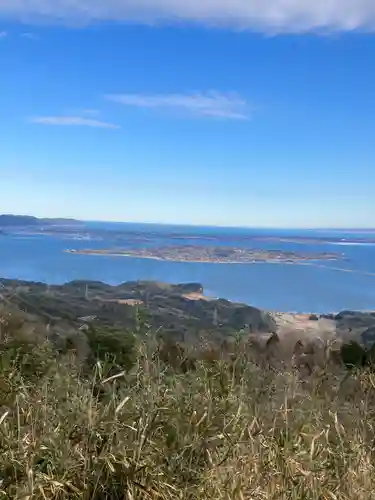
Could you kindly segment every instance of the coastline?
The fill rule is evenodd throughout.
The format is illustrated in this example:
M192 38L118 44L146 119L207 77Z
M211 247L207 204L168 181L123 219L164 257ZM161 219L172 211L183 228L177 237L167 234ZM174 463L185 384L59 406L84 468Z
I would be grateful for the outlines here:
M362 275L363 276L375 277L375 272L362 271L358 270L339 267L334 267L322 264L319 262L335 262L339 259L318 259L304 260L304 259L292 261L272 259L266 260L242 261L231 261L197 260L189 260L166 258L149 255L138 255L123 253L116 253L90 252L75 250L64 250L64 252L74 255L109 257L119 258L121 257L139 259L153 260L161 262L167 262L193 264L231 265L256 265L261 264L280 265L307 266L330 270L332 271L349 273Z
M97 251L84 251L68 249L63 252L76 255L110 257L120 257L144 259L168 262L189 263L216 264L227 264L231 265L236 264L242 265L263 264L278 264L295 265L297 264L314 265L314 263L323 261L328 262L334 262L338 260L333 258L321 259L307 259L301 258L294 261L289 260L271 259L264 259L244 261L232 260L225 261L221 260L213 260L203 259L199 260L189 259L168 258L151 255L140 255L125 253L108 253Z

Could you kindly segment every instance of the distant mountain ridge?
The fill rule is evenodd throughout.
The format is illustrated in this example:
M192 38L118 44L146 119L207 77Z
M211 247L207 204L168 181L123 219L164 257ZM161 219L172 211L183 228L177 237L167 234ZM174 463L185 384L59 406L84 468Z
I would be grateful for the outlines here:
M38 226L38 227L46 225L75 225L82 224L80 220L65 218L39 218L32 216L21 215L7 214L0 214L0 227L25 227L30 226L34 227Z

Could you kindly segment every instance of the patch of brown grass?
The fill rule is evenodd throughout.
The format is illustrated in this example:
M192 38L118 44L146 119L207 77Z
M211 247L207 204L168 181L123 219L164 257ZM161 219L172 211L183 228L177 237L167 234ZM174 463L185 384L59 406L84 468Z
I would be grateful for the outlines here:
M211 499L224 500L246 499L309 500L336 499L365 500L375 498L375 377L369 372L316 371L308 381L303 381L292 371L260 367L239 351L235 360L196 361L194 371L175 370L160 359L157 348L151 340L136 344L133 368L126 370L99 361L89 369L79 365L73 351L57 355L47 340L38 344L22 341L20 346L2 338L0 371L0 498L39 500L51 499L115 500L172 499L192 500Z

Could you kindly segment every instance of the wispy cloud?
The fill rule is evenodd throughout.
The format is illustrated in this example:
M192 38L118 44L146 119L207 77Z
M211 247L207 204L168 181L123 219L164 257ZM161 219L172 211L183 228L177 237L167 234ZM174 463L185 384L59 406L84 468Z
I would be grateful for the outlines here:
M24 32L26 33L21 33L21 38L24 38L29 40L36 41L40 40L40 36L30 32Z
M249 118L250 110L247 102L235 94L223 94L215 91L207 93L183 94L157 94L153 95L133 94L117 94L107 95L106 99L119 104L141 108L168 110L189 115L195 117L218 118L224 119L243 120Z
M29 119L32 123L44 125L55 126L78 126L98 128L112 129L116 129L120 128L119 126L108 122L91 119L78 116L37 116Z
M8 35L6 31L0 31L0 39L6 38L7 36Z
M0 0L0 18L24 21L39 21L57 23L75 23L105 21L145 22L149 23L190 21L205 24L260 31L284 32L325 31L348 31L357 29L368 30L375 30L375 0Z

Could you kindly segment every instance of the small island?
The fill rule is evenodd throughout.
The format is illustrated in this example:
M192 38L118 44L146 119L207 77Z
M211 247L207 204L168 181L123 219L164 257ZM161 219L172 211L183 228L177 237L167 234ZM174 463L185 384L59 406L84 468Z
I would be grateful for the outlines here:
M307 254L278 250L251 249L232 247L208 246L193 246L185 245L183 246L169 246L129 249L98 249L76 250L67 250L68 253L79 255L86 255L139 258L178 262L230 264L275 263L294 263L310 261L336 261L341 259L343 255L332 253Z

